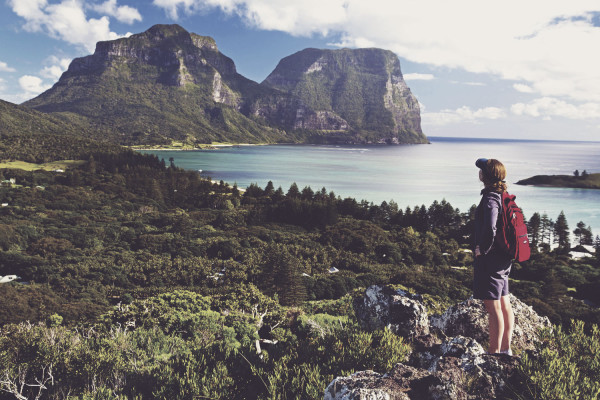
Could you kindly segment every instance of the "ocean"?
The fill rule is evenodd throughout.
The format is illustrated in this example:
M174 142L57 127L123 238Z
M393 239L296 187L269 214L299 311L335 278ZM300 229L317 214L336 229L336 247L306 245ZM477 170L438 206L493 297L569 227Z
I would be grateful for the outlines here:
M600 173L600 142L511 140L429 137L431 144L423 145L376 146L298 145L243 146L225 147L213 150L177 151L146 151L166 160L172 157L177 166L192 170L201 170L202 175L244 188L254 182L263 187L271 180L276 188L281 185L285 193L294 181L300 189L309 185L315 192L323 187L337 195L377 203L393 200L402 208L431 204L435 200L444 200L464 212L479 201L481 185L475 160L481 157L498 159L507 167L509 191L517 196L517 204L522 207L527 218L537 211L555 220L561 211L565 213L571 232L580 220L592 228L594 235L600 234L600 190L534 187L515 185L518 180L541 174L572 174L575 170Z

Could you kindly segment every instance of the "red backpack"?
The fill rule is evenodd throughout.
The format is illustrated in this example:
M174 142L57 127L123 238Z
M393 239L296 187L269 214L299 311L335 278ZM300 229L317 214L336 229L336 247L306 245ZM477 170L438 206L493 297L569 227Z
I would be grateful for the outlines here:
M530 257L530 249L529 240L522 210L516 205L515 200L516 196L503 191L502 196L502 211L498 218L497 227L496 244L518 262L527 261Z

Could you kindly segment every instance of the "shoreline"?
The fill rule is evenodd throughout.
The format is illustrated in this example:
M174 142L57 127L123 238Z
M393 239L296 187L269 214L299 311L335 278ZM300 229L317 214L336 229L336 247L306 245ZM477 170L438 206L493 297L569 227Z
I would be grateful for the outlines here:
M217 181L213 179L210 179L210 182L213 184L220 185L220 180ZM247 189L238 187L238 191L242 193L246 191L246 190ZM233 185L232 185L227 182L223 181L223 182L231 188L233 188Z
M213 150L221 148L234 147L259 146L270 145L266 143L262 144L241 143L237 144L223 144L220 143L216 144L208 144L204 146L198 147L181 148L179 147L156 147L158 148L149 147L139 148L135 146L124 146L127 148L136 151L186 151L209 150Z

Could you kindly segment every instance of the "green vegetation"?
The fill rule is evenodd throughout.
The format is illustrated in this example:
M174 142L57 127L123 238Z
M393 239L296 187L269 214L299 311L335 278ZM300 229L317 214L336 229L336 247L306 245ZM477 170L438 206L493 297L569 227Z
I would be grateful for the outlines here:
M289 189L252 185L242 194L237 188L203 179L195 172L182 170L152 156L110 147L100 150L75 142L54 157L73 159L88 151L85 161L59 174L42 170L0 169L3 179L15 179L16 186L0 186L0 232L0 275L16 274L22 279L0 286L0 400L19 398L140 399L161 398L244 398L249 399L322 398L324 388L334 377L366 369L385 372L396 363L407 359L411 341L386 331L366 331L358 326L352 303L370 284L392 284L423 295L430 313L442 312L446 307L470 297L472 255L466 251L475 209L462 213L444 201L403 209L393 202L375 204L293 184ZM538 239L531 260L513 267L511 291L559 326L568 326L572 318L582 321L573 334L549 336L542 360L525 363L521 380L525 398L542 398L547 384L566 382L565 390L592 396L598 378L597 329L591 325L600 323L600 311L581 300L597 301L600 285L600 258L573 260L566 254L567 246L550 251L550 243L561 232L547 233L556 226L548 216L533 215L529 221L531 234ZM30 158L54 160L51 152L35 153L36 134L19 139ZM590 241L582 222L577 227L582 244ZM45 136L50 146L59 145L62 135ZM563 364L570 370L560 373ZM569 229L566 219L561 229Z
M541 186L558 187L573 188L596 189L600 189L600 173L590 173L592 174L576 175L538 175L533 177L518 181L517 184L524 185Z
M588 333L584 328L584 322L574 320L568 332L558 325L551 330L545 331L542 337L544 344L538 356L534 357L530 354L524 355L520 368L521 382L512 388L516 399L572 400L597 399L600 395L600 331L597 325L593 325Z

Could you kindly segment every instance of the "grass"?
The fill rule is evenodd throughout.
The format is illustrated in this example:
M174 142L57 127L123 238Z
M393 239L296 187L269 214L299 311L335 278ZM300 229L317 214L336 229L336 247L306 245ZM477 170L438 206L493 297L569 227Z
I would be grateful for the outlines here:
M30 163L22 161L18 161L0 162L0 169L19 169L29 171L42 170L49 171L53 171L59 169L65 170L70 167L81 165L86 162L82 160L63 160L59 161L55 161L47 163L41 164Z

